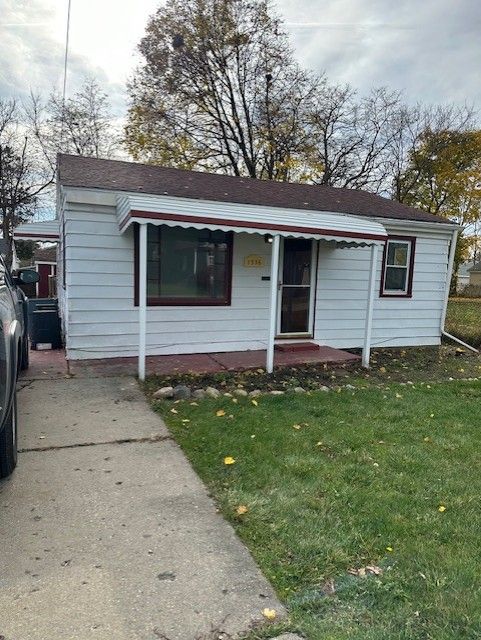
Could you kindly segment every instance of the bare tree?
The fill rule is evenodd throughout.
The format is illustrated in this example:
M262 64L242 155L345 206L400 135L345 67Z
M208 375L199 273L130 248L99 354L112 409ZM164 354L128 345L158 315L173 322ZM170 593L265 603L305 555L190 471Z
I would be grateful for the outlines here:
M45 165L43 155L36 142L35 136L31 135L27 126L22 108L13 100L0 100L0 221L3 237L10 246L14 227L18 224L26 221L33 216L39 205L39 199L53 183L54 173Z
M312 90L312 79L296 63L279 19L274 16L268 0L169 0L149 21L146 34L138 47L144 61L128 86L131 102L126 130L126 145L135 159L190 168L201 168L254 177L285 180L289 178L306 138L306 132L303 126L304 106Z
M373 90L368 96L360 98L350 86L333 86L325 83L319 87L313 104L309 125L312 143L309 158L313 181L320 184L342 187L363 188L377 192L384 188L388 172L387 155L394 133L391 128L392 114L400 106L400 95L383 88Z
M388 174L390 181L388 192L391 197L400 202L410 201L410 194L420 179L424 169L420 158L424 157L416 152L423 146L426 135L435 136L445 131L462 132L470 129L473 125L475 113L473 109L467 106L461 107L449 105L426 106L419 103L413 106L402 104L393 111L390 123L392 133L389 146L388 161Z
M31 95L26 111L30 126L50 165L54 168L56 161L57 152L96 157L111 157L119 147L119 137L114 130L108 97L95 78L87 78L78 92L64 102L61 95L54 91L46 102L39 96Z

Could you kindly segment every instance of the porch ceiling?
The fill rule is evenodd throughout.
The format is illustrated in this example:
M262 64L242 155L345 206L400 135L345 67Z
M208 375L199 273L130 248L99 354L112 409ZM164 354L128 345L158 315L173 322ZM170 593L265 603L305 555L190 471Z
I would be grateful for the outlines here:
M119 227L123 233L132 223L162 225L249 233L279 235L286 237L310 238L341 243L345 246L362 246L384 243L387 233L383 225L368 218L325 211L313 211L298 209L285 209L234 203L223 203L166 196L140 195L123 195L118 198L117 208Z

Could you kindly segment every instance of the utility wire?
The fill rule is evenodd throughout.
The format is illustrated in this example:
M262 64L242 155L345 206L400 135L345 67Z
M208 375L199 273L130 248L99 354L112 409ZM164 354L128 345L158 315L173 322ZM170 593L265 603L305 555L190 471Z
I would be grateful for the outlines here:
M66 35L65 47L64 62L63 86L62 95L62 120L60 140L60 148L63 144L65 125L65 106L66 96L67 74L68 63L69 45L70 26L71 6L71 0L68 0L67 16Z

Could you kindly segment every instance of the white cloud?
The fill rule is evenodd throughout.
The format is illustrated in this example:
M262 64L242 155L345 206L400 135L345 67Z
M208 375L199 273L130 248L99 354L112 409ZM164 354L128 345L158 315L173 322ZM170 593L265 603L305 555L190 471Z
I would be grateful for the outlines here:
M481 3L477 0L405 0L396 2L390 0L304 0L301 4L296 0L278 0L277 4L289 27L299 59L312 68L326 71L332 81L348 82L364 91L374 86L386 85L394 89L404 90L409 101L473 103L481 104L481 76L478 71L481 58Z
M158 5L158 0L98 0L72 0L67 90L73 93L86 76L94 75L98 78L111 97L115 111L120 115L125 109L125 81L136 64L135 47L142 35L148 17ZM0 67L0 96L25 96L31 89L45 93L62 87L65 40L67 0L0 0L0 39L2 43L2 63Z
M326 71L331 81L348 82L362 91L381 85L404 91L409 101L473 103L481 105L481 75L478 68L481 55L481 3L477 0L402 0L290 0L277 0L278 9L285 19L299 60L310 68ZM143 34L147 19L159 5L158 0L72 0L71 28L68 88L73 92L86 75L96 75L110 95L117 115L121 115L125 108L125 82L136 65L135 48ZM25 95L32 88L46 92L61 87L67 0L0 0L0 40L2 44L2 63L0 67L0 96Z

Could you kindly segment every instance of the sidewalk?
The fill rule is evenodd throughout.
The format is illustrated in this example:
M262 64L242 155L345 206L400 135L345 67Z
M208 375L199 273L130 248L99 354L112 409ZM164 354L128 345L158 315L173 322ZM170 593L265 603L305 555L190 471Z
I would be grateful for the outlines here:
M150 411L134 379L126 377L98 378L65 378L59 372L33 380L25 377L19 382L20 442L19 466L10 480L0 483L0 546L2 553L0 580L0 636L13 640L206 640L241 636L263 621L261 611L266 607L283 612L271 588L232 529L217 512L204 487L156 414Z

